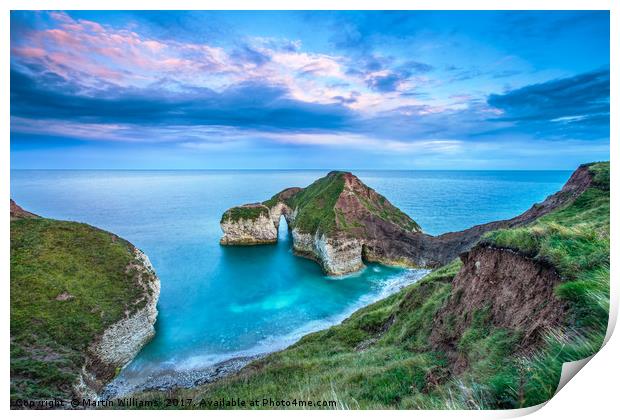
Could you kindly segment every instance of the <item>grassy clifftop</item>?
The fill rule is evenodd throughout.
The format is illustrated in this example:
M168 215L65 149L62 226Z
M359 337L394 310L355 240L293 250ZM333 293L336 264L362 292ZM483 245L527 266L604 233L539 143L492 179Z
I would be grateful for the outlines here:
M104 329L144 305L143 290L136 282L135 272L128 268L135 257L133 245L115 235L85 224L38 218L22 218L11 221L11 293L10 300L11 320L10 324L11 342L11 398L41 399L46 398L68 398L85 360L85 350Z
M221 223L230 222L235 222L242 219L248 219L253 220L259 218L260 216L269 217L269 209L263 205L258 204L256 205L247 205L234 207L229 209L223 214L221 219Z
M391 223L408 232L414 232L421 231L420 226L407 215L391 204L386 198L364 184L359 179L349 172L333 171L326 176L320 179L291 197L286 203L292 208L298 210L294 225L299 231L311 233L317 232L329 234L337 232L349 233L361 237L367 235L366 228L372 229L372 225L381 222Z
M609 162L588 165L593 177L591 187L571 204L547 215L526 227L492 232L484 238L483 245L500 249L509 248L554 268L562 279L554 291L556 297L567 305L568 311L562 326L547 332L535 349L520 349L521 331L497 326L490 322L485 306L464 314L469 320L469 327L460 334L450 352L432 345L430 339L437 315L452 296L452 281L461 268L461 261L457 260L435 271L421 281L381 301L359 310L341 324L306 336L293 346L254 362L238 374L212 385L172 392L177 397L218 399L233 396L249 400L264 398L314 400L337 400L340 408L513 408L535 405L551 398L558 384L562 363L590 356L600 348L607 326L609 306ZM461 369L454 369L454 358L463 361ZM324 188L329 189L337 180L325 180ZM148 397L162 398L161 394L151 393Z

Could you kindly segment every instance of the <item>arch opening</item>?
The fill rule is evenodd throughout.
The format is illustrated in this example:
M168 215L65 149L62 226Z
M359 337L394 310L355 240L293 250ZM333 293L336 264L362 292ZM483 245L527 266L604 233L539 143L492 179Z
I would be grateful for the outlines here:
M288 222L285 217L284 214L281 214L278 221L278 227L277 225L278 235L278 242L287 242L291 241L291 232L289 228Z

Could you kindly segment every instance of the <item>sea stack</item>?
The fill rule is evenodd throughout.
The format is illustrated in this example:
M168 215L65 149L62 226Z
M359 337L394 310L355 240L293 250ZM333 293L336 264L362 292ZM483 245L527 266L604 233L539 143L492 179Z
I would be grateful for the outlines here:
M391 247L385 242L400 235L422 232L419 225L408 216L390 203L386 198L364 184L354 175L349 172L333 171L305 188L288 188L264 202L231 208L224 213L221 224L224 235L221 241L222 245L249 245L276 242L280 217L284 215L292 234L295 254L316 260L328 275L340 275L357 271L364 266L363 260L403 265L416 266L415 261L404 258L399 254L390 252Z
M277 225L274 224L270 216L270 209L265 205L258 203L253 203L231 208L224 213L221 219L221 225L224 235L219 242L223 245L250 245L274 243L277 241Z

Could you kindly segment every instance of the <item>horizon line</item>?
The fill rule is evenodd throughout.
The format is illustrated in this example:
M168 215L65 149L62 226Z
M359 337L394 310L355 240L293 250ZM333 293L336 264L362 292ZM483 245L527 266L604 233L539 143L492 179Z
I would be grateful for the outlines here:
M299 169L287 168L283 169L273 168L178 168L145 168L141 169L137 168L10 168L11 171L136 171L140 171L144 172L149 171L239 171L298 171L333 171L335 170L353 172L351 171L374 171L391 172L414 171L444 171L448 172L469 171L572 171L577 168L563 169L520 169L516 168L496 169L473 169L469 168L461 169L443 169L439 168L429 169L390 169L368 168L335 169L333 168L307 168Z

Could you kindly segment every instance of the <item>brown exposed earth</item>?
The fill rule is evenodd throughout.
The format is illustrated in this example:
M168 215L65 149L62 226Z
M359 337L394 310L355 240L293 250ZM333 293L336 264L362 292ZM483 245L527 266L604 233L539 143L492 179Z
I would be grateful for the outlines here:
M375 239L387 230L394 229L403 230L407 232L422 232L417 223L389 202L386 198L367 186L357 177L351 173L347 172L343 174L344 186L338 198L334 207L337 213L343 215L342 219L337 218L336 222L339 228L349 236L360 237Z
M481 244L461 255L463 266L452 282L452 288L450 296L440 311L436 314L430 339L432 346L444 351L449 355L458 354L456 347L460 338L464 336L465 331L475 323L474 317L478 316L486 323L498 328L505 328L523 333L518 345L521 351L525 351L537 344L544 332L561 324L568 309L566 301L559 300L554 293L555 286L561 282L561 278L552 266L525 256L512 250L495 248ZM453 362L453 370L458 373L467 367L467 360L456 358Z
M18 205L16 203L13 199L10 199L10 220L14 220L28 218L38 218L39 216L35 214L28 212Z

